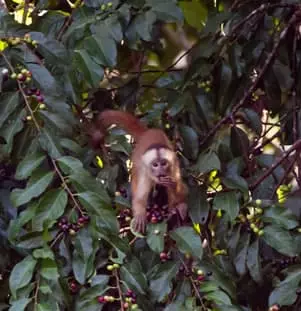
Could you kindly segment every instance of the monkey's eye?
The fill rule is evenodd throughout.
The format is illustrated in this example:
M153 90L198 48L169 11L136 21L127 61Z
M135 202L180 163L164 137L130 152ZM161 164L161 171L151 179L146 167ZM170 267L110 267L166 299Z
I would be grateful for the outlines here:
M161 160L161 164L162 166L166 166L167 164L167 160Z
M157 162L153 162L152 165L154 167L158 167L158 163Z

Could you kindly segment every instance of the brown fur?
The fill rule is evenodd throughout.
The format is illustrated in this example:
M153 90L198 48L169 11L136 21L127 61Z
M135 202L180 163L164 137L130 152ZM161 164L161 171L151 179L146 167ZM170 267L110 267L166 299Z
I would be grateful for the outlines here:
M151 190L154 185L154 181L149 177L149 170L142 161L142 157L150 148L159 149L153 146L159 146L172 151L173 149L171 142L163 131L159 129L149 129L144 125L134 116L126 112L110 110L105 110L98 115L94 124L91 129L92 142L95 147L99 146L103 141L105 134L105 129L114 124L115 124L133 136L136 143L136 145L132 153L131 159L133 164L131 173L132 203L133 212L137 231L144 231L146 224L146 209L148 196ZM164 184L168 187L168 193L169 207L178 209L180 215L183 220L186 216L187 210L186 199L187 189L182 181L178 159L174 153L173 159L173 163L169 163L170 167L170 178L172 182Z

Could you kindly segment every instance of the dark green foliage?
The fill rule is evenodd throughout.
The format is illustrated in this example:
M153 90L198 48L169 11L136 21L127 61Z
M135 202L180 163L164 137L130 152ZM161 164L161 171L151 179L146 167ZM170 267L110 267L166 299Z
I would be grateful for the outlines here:
M300 155L301 140L300 109L301 46L300 37L301 7L298 0L282 1L128 0L25 1L20 3L6 0L6 8L0 8L0 238L1 251L0 268L0 310L20 311L75 310L96 311L100 310L193 311L218 310L255 311L301 310L301 294ZM165 130L175 145L185 181L189 190L189 216L187 222L179 225L176 218L161 221L161 215L150 218L145 237L132 231L131 197L128 162L132 147L124 132L114 128L109 132L104 149L92 150L86 134L86 126L93 113L106 108L129 110L148 124ZM159 206L164 214L164 203Z

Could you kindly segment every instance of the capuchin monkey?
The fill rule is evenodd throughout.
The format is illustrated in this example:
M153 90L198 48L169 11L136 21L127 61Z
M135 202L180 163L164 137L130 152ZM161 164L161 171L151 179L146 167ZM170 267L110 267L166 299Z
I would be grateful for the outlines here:
M98 115L90 128L89 133L94 148L99 148L104 141L106 129L113 124L123 129L131 135L135 141L135 145L131 157L132 164L131 179L132 205L134 220L134 230L141 232L145 231L147 219L146 211L149 194L155 185L159 184L167 187L168 197L168 205L171 213L178 212L183 221L187 214L187 206L186 202L187 188L182 180L178 159L170 141L164 132L160 129L149 129L130 113L112 110L106 110L98 114Z

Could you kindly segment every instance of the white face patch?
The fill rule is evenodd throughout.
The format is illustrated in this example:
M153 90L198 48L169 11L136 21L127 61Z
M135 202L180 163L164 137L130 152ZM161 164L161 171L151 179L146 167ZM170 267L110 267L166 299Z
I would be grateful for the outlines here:
M157 149L151 149L144 153L143 157L142 155L142 160L145 165L145 166L149 167L151 164L151 162L155 160L158 156Z
M148 167L149 167L154 160L159 158L160 156L160 159L164 159L168 161L170 163L172 163L174 158L174 152L166 148L162 148L158 149L154 148L149 150L142 156L142 160L144 164Z
M174 152L171 151L171 150L164 148L160 148L159 151L159 155L161 159L165 159L166 160L170 163L172 163L174 158Z

